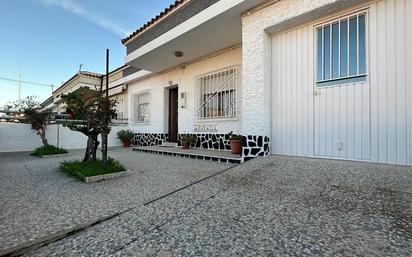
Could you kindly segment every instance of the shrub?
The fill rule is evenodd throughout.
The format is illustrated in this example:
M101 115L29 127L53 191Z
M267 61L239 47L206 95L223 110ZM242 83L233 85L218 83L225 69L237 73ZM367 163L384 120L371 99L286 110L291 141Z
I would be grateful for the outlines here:
M85 162L79 161L65 161L60 164L60 171L70 176L81 178L84 177L89 177L106 174L120 172L126 170L119 162L113 159L109 158L105 165L102 160L90 160Z
M46 146L40 147L36 149L32 155L35 156L43 156L59 154L65 154L69 152L65 149L56 147L52 145L48 145Z

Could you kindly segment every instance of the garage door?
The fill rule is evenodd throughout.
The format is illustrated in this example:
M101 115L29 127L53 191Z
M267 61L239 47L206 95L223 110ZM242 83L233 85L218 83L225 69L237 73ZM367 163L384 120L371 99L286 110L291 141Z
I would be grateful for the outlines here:
M305 26L279 33L272 37L272 92L273 96L272 143L272 152L276 154L302 156L320 156L336 158L370 160L370 90L366 68L366 51L365 47L367 17L366 13L356 13L323 23Z

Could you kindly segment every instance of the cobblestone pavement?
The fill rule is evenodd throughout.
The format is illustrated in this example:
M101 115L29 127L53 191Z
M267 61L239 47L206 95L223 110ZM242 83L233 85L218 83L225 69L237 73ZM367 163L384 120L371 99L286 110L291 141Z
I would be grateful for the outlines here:
M114 157L125 155L124 164L132 166L132 159L139 159L157 161L142 176L125 178L121 181L99 183L94 186L105 192L112 192L112 197L99 199L94 195L94 207L108 208L105 202L123 202L119 198L135 198L134 204L125 205L122 213L27 253L27 256L398 256L412 256L412 172L410 167L405 167L352 162L273 156L253 160L238 166L223 166L215 163L136 153L132 157L129 153L116 150ZM81 200L73 196L58 197L75 201L66 209L69 217L84 207L77 206ZM60 177L54 183L79 184L86 188L83 184ZM177 188L211 175L215 175L170 194ZM177 168L186 165L185 161L191 161L193 170L182 171ZM169 167L171 172L160 172L163 167ZM39 227L44 225L43 219L37 219ZM144 190L130 190L133 186ZM150 201L162 195L158 200Z

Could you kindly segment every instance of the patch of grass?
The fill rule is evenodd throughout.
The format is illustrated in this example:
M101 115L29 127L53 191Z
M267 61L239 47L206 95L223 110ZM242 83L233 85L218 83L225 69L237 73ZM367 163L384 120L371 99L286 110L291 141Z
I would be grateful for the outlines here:
M119 172L127 170L117 161L109 158L105 166L101 160L83 162L81 161L65 161L60 164L60 171L70 176L80 178L85 177L89 177L106 174Z
M33 153L30 155L37 156L55 155L57 154L67 154L68 152L68 151L62 148L59 148L52 145L47 145L49 146L38 147L40 148L35 149L34 153Z

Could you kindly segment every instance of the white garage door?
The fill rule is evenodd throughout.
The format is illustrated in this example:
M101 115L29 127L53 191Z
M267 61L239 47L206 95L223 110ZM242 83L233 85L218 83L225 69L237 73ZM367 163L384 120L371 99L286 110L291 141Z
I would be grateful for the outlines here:
M336 158L370 160L370 90L367 73L367 12L358 12L319 24L305 26L276 34L272 39L272 83L273 89L272 152L278 154L304 156L322 156Z

